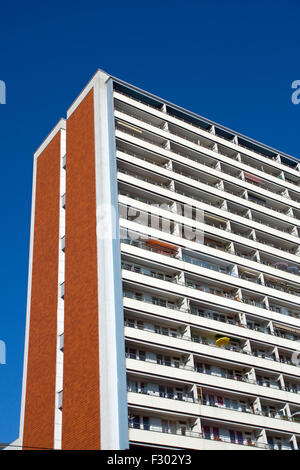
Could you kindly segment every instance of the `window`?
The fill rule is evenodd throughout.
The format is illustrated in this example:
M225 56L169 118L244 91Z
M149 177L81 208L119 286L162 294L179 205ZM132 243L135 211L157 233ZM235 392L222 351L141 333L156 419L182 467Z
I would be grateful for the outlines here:
M133 428L138 429L140 428L140 417L135 415L131 418L131 420Z
M281 438L276 438L276 446L278 450L281 450L282 449L282 445Z
M173 357L174 365L176 368L179 368L180 364L180 358L178 357Z
M146 355L145 351L139 351L139 358L141 361L145 361L146 359Z
M296 384L292 384L292 383L287 382L285 383L286 389L286 390L294 393L297 393L297 386Z
M211 406L215 406L215 397L211 395L209 395L209 405Z
M132 359L136 359L136 351L135 349L131 349L130 347L129 352L129 357Z
M143 429L146 430L150 430L150 426L149 419L148 417L143 417Z
M237 437L238 443L242 445L243 443L243 433L241 431L237 431Z
M128 386L129 391L136 392L137 394L138 390L138 383L137 381L133 381L129 383Z
M231 400L232 405L232 409L237 410L239 409L237 400Z
M123 269L130 270L132 269L132 265L128 263L123 263L122 266Z
M171 358L168 356L164 356L164 365L169 366L171 366Z
M242 401L240 401L241 411L246 412L247 410L247 406L246 402Z
M271 438L268 438L268 444L271 450L274 450L274 443L273 438L269 437Z
M225 398L225 407L227 408L231 408L231 401L229 399Z
M181 422L180 420L179 425L179 429L178 429L180 434L185 435L186 435L186 431L187 427L185 422Z
M205 439L210 439L210 427L208 426L204 426L203 429Z
M213 427L213 435L215 440L219 440L220 439L219 434L219 428L215 427Z
M152 299L152 303L155 305L157 305L161 306L166 307L167 303L166 300L153 297Z

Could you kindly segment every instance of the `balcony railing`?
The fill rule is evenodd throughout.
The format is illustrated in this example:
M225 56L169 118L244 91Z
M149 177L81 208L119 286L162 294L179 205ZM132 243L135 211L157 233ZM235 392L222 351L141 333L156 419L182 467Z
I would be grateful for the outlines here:
M233 272L231 272L225 268L206 262L188 255L184 255L181 257L176 253L176 258L188 263L229 275L233 277L237 277L244 280L261 285L265 285L266 287L281 291L291 295L300 296L300 291L293 290L288 287L281 284L272 283L267 281L263 284L260 279L253 277L247 277L242 273L237 275ZM122 243L130 244L138 247L144 249L161 254L167 254L157 251L154 247L150 247L144 242L136 240L122 239ZM260 308L266 308L264 303L252 301L246 298L245 298L240 301L254 305ZM299 271L295 274L299 275L300 273Z
M285 213L286 208L281 210L276 207L269 204L267 207L272 210L279 213ZM192 160L196 161L200 160L197 158L192 158L191 156L187 157L185 155L178 152L173 152L185 158L188 158ZM136 136L135 134L127 129L120 129L127 134ZM139 135L138 138L145 141L151 143L151 139L147 138L147 139ZM203 182L198 179L190 177L193 179L198 182ZM278 193L268 190L269 191L273 193L274 195L278 196ZM257 201L251 201L253 202L261 205L263 204ZM290 215L290 217L298 219L298 218L293 215ZM217 188L223 190L226 194L226 189L221 188ZM192 141L190 140L183 137L186 141ZM156 163L154 162L150 162L155 165ZM175 136L177 134L171 133ZM196 143L198 146L198 142L193 142ZM158 145L155 142L154 145ZM131 153L129 152L125 152L129 154ZM201 164L205 164L202 161ZM173 170L176 173L180 173ZM280 230L282 229L278 228L276 229ZM204 183L207 184L210 186L208 183ZM207 165L205 166L209 166L211 165ZM288 199L290 198L285 197Z
M159 332L141 325L136 325L131 323L125 322L125 326L129 328L137 329L145 331L154 334L162 336L167 336L190 342L192 342L218 349L223 349L234 352L264 359L275 362L284 363L294 366L298 367L297 365L292 363L290 360L284 361L281 359L277 359L270 354L266 352L261 353L255 350L252 351L246 350L242 347L231 343L221 348L216 344L215 340L211 339L211 338L199 335L193 332L194 333L190 336L179 333L180 332L176 333L167 331L163 333ZM225 332L223 336L226 336Z
M212 440L215 442L221 442L231 444L243 445L247 446L251 446L267 450L270 450L270 446L268 444L260 443L254 440L246 442L243 439L243 442L237 442L235 439L234 441L229 438L225 436L220 437L216 438L197 432L186 429L178 428L177 430L173 430L169 428L167 429L156 429L158 428L147 424L146 426L140 423L136 422L129 422L129 428L135 429L139 429L147 431L163 433L169 434L178 435L200 439Z
M163 361L159 363L152 360L146 358L140 359L134 354L125 352L126 358L136 360L153 364L165 366L199 373L213 376L221 379L232 380L269 388L276 390L285 391L298 394L300 393L300 391L296 391L291 388L287 388L278 383L278 387L272 387L265 382L252 380L247 377L243 376L238 376L232 375L229 371L226 375L218 374L212 371L206 371L199 367L195 366L196 367L188 366L186 363L177 361L176 364L167 361Z
M202 202L215 208L216 207L228 212L235 212L229 208L223 207L223 202L219 203L207 201L204 200L199 197L195 197L182 191L174 189L171 187L166 185L166 183L160 183L157 181L150 180L149 178L143 177L139 178L132 172L130 172L123 170L120 172L126 175L132 176L137 179L141 179L142 180L161 187L177 194L180 194L194 200ZM297 255L294 251L294 249L286 249L280 246L257 237L258 242L276 249L289 253ZM249 240L249 236L245 233L234 230L227 227L226 228L221 225L211 224L206 220L205 223L206 225L211 225L216 227L227 232L236 234L240 236ZM247 218L247 224L251 220ZM139 212L145 212L144 210ZM135 197L132 198L135 199Z
M166 303L165 307L177 310L181 312L187 313L206 318L223 323L230 324L240 327L270 335L275 336L292 341L300 341L300 331L298 336L291 335L282 331L277 328L274 329L273 333L269 328L261 326L254 326L247 324L242 323L238 320L229 318L224 314L224 320L220 319L218 313L213 311L206 312L202 310L199 314L199 310L196 306L192 305L188 308L183 307L175 304L170 304ZM146 300L142 300L146 302Z
M196 125L186 121L178 116L176 116L176 119L186 124L190 125L196 129L198 128ZM264 154L257 151L252 150L253 152L263 156L272 160L274 159L270 157L268 157ZM279 163L283 166L287 168L291 168L291 166L286 164L281 161L277 163ZM244 163L244 164L254 168L258 169L256 166L247 162L248 163ZM239 141L238 146L246 149L249 150L249 148L245 146L243 146ZM157 111L157 108L148 104L146 106ZM126 94L118 90L118 93L123 94L121 95L127 96ZM144 105L146 104L136 98L134 99L139 102L140 102ZM262 171L273 176L271 173L267 173L262 167L261 170ZM231 142L231 140L230 139L226 139L223 134L222 138ZM121 111L125 113L123 114L131 115L130 113L123 111ZM184 138L184 139L188 140L190 139L183 137L185 136L180 135L180 137ZM212 138L211 143L211 145L215 144L215 143ZM199 135L199 138L196 143L198 142L200 138L203 139L203 137ZM232 158L231 156L226 153L225 156ZM155 127L160 128L159 126L155 126L154 124L151 124ZM139 117L136 118L140 120L144 120ZM167 116L170 113L166 113ZM182 131L184 132L184 130L182 127ZM174 135L178 135L175 132ZM222 152L218 152L221 154L222 156ZM297 185L297 184L293 182L293 184ZM190 140L193 141L193 139ZM189 131L192 132L194 131ZM238 153L240 152L235 152Z
M223 399L224 404L222 406L216 402L213 404L207 399L202 399L196 398L191 394L181 393L178 397L178 395L174 393L155 391L145 388L144 390L133 388L129 386L127 388L127 392L145 395L152 397L162 398L189 403L192 403L206 406L215 407L224 410L232 411L242 413L251 414L259 416L293 422L300 423L300 417L294 416L288 416L283 414L281 410L271 411L263 411L257 410L248 404L248 406L246 409L241 407L237 409L237 408L226 406L225 399Z
M199 284L195 281L190 280L184 281L180 281L175 277L171 279L163 279L167 282L178 285L190 288L211 294L211 295L220 296L225 298L254 306L261 308L266 309L266 305L264 303L256 301L255 299L247 298L241 298L237 295L231 291L222 290L211 287L204 284ZM146 276L153 277L154 276L150 274L145 273L141 274ZM123 269L132 271L124 266ZM234 289L237 290L237 288Z

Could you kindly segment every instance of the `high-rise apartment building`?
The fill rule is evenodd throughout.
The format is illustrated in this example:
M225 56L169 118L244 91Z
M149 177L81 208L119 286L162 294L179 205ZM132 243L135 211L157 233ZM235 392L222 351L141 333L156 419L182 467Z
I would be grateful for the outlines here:
M86 449L127 449L130 445L203 450L300 449L300 371L297 358L300 336L300 165L298 160L225 128L102 72L98 71L39 149L34 156L33 195L28 300L20 436L16 444L25 448Z

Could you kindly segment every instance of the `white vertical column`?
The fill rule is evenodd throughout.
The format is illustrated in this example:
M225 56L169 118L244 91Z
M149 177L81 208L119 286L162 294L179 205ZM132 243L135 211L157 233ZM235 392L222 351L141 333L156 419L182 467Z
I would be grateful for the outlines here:
M29 264L28 273L27 303L25 337L24 352L23 375L22 387L21 408L20 417L19 440L21 447L23 443L24 424L25 412L26 392L27 378L28 354L29 346L30 313L31 300L32 278L33 256L34 234L35 210L36 183L37 171L37 154L34 155L33 169L32 192L31 215L30 242Z
M61 404L63 384L63 352L61 346L61 336L64 332L64 301L61 295L61 284L63 284L65 280L65 253L62 248L61 240L65 235L65 210L62 203L62 197L65 193L66 189L66 170L64 169L66 152L66 125L64 122L64 128L61 129L60 162L60 196L59 219L59 238L58 242L59 246L58 273L58 296L57 319L57 330L56 363L56 374L55 397L55 408L54 431L54 449L61 449L62 441L62 413Z
M125 348L121 264L121 258L119 234L117 177L115 137L113 97L113 83L111 78L100 70L95 77L94 92L95 151L96 194L97 214L97 249L98 283L99 347L100 382L100 410L101 450L120 449L125 449L129 447L128 440L128 412L126 382Z

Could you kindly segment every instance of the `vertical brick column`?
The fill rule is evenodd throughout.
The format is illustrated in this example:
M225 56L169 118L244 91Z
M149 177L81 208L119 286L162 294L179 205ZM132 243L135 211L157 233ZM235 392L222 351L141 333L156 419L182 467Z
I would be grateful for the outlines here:
M98 286L97 263L96 214L94 114L93 88L69 117L67 123L66 223L65 274L65 313L64 336L64 367L62 449L100 449L100 407L99 384L99 350L98 327Z
M37 158L34 234L32 266L30 312L25 407L23 435L23 448L53 448L54 436L55 379L56 369L57 310L58 280L59 215L60 193L60 132L58 132Z

